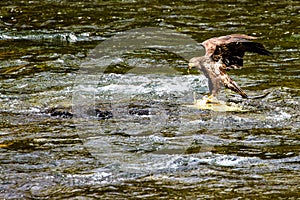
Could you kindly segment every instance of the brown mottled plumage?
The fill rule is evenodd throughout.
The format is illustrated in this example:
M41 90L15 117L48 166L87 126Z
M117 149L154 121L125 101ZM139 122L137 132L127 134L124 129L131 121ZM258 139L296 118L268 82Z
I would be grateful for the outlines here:
M226 70L241 68L243 65L243 57L246 52L250 52L257 53L263 55L272 55L272 53L265 49L263 45L259 43L255 42L249 41L250 40L256 39L256 37L240 34L234 34L230 35L211 38L201 43L205 49L205 55L201 57L195 57L189 60L189 68L198 67L204 74L208 79L210 93L212 97L216 97L220 89L221 83L227 88L239 94L244 98L248 97L246 93L226 74Z

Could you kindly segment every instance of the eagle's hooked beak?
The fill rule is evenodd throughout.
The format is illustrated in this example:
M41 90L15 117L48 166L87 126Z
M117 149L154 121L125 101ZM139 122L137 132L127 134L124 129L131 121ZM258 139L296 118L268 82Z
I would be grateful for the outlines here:
M193 69L191 68L195 67L195 64L192 62L191 61L188 65L188 69Z
M188 66L188 70L187 71L189 75L190 73L190 68L191 70L194 66L193 63L189 63Z

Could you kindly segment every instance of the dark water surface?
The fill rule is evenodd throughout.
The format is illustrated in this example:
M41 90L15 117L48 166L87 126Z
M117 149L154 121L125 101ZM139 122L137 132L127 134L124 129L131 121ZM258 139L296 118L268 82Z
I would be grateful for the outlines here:
M78 2L49 0L45 1L1 1L0 6L0 192L0 199L198 199L300 199L300 130L300 72L299 68L300 24L300 3L296 1L267 1L259 3L255 1L208 1L86 1ZM201 55L203 51L197 44L208 38L233 33L241 33L256 36L274 55L270 57L246 54L243 70L229 71L233 79L251 96L267 94L264 98L243 100L224 89L219 96L221 100L234 102L244 108L246 112L219 112L195 109L185 106L193 104L193 92L199 100L207 93L207 79L196 71L186 72L187 60L195 54Z

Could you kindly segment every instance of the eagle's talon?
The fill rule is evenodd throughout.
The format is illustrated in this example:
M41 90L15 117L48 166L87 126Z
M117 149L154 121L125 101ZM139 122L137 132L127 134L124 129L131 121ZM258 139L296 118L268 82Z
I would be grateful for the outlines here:
M211 96L206 97L208 96L203 97L203 98L206 102L206 104L218 104L219 102L217 98L213 95L209 95Z

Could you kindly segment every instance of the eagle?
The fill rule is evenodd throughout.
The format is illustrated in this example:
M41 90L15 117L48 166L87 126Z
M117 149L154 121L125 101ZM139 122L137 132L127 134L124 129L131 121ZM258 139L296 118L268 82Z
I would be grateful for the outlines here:
M242 34L232 34L227 36L214 37L204 41L200 44L205 48L205 55L200 57L195 57L189 60L188 69L196 67L208 78L208 85L210 93L209 97L207 98L207 102L213 102L213 98L215 100L219 92L222 84L227 88L239 94L244 98L248 98L247 94L238 86L232 78L230 78L226 72L232 69L240 69L243 65L243 57L246 51L247 52L257 53L261 55L273 55L270 51L266 50L264 46L261 43L250 41L258 38Z

